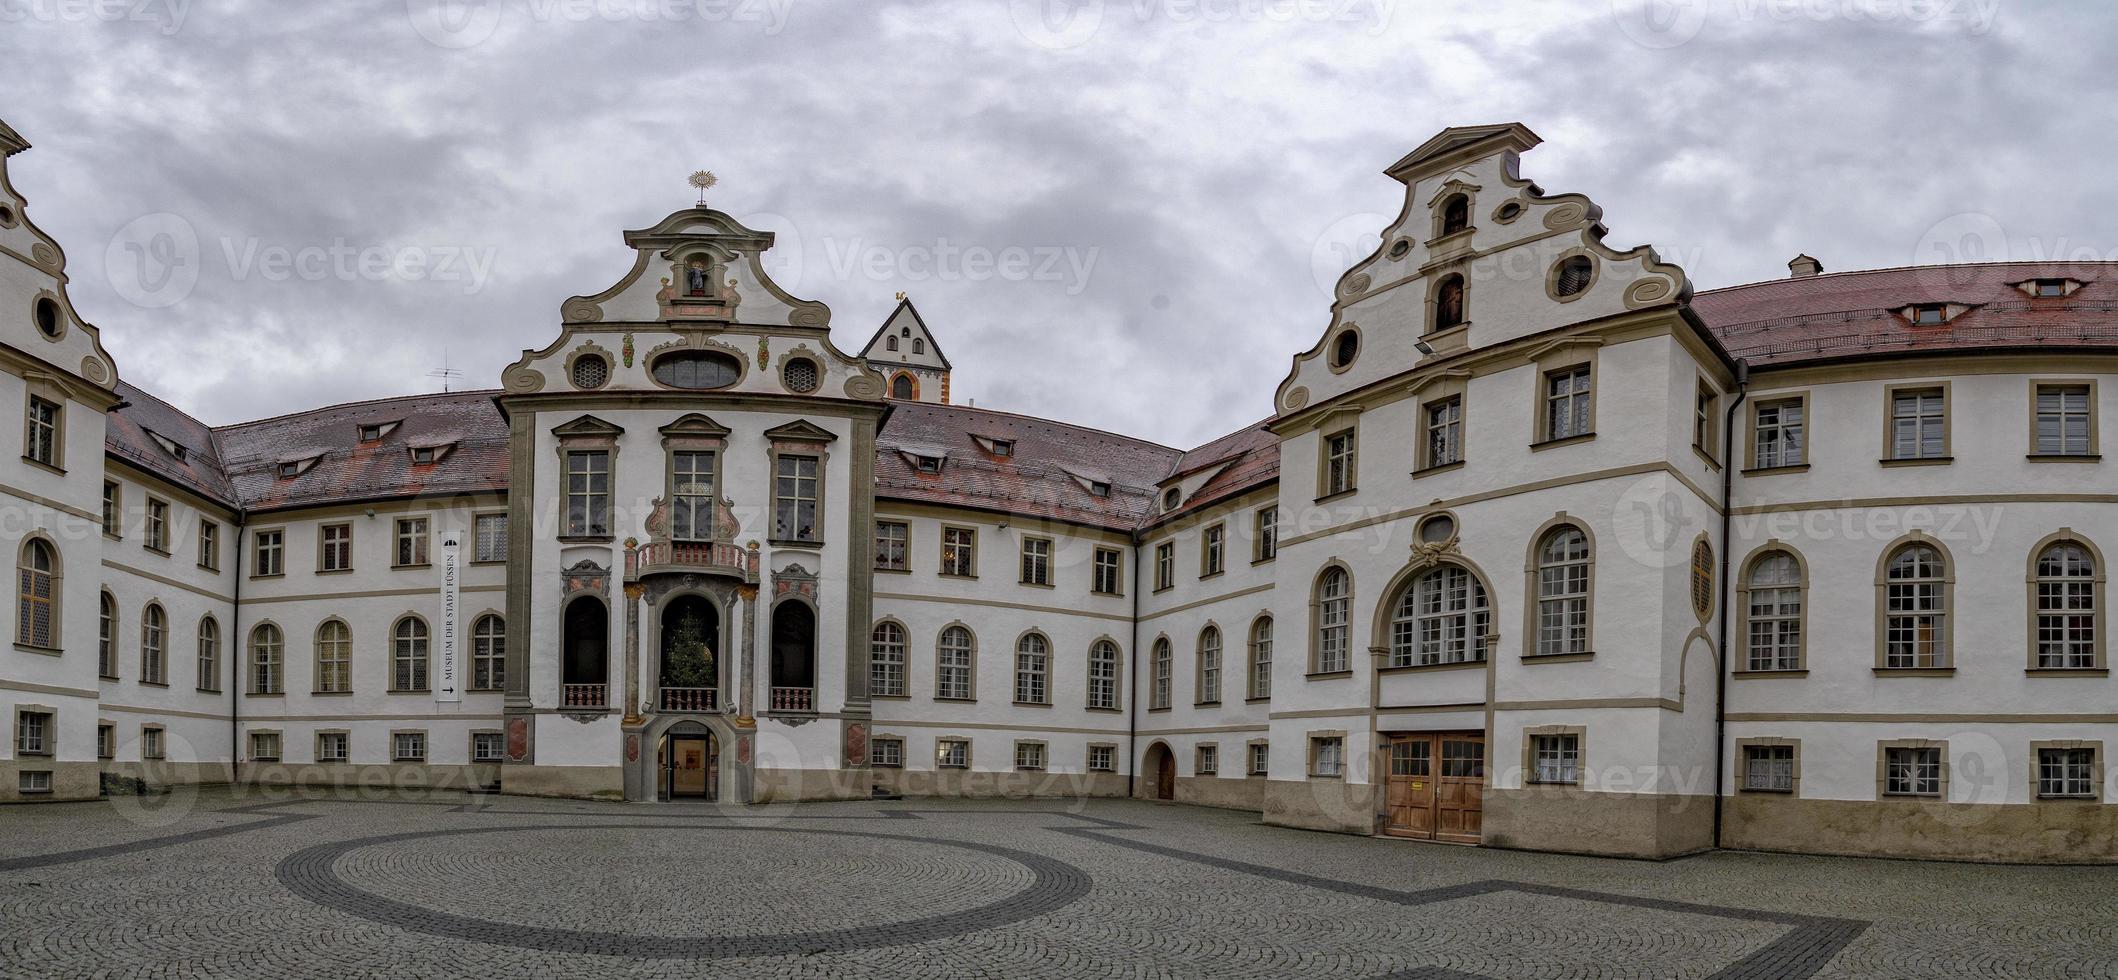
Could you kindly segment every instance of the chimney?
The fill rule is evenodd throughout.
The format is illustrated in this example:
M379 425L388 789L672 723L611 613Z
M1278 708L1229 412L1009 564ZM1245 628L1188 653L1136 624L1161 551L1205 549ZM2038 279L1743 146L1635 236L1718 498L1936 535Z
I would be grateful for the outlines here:
M1788 263L1792 278L1802 278L1816 276L1823 272L1823 268L1818 260L1806 254L1802 254L1797 256Z

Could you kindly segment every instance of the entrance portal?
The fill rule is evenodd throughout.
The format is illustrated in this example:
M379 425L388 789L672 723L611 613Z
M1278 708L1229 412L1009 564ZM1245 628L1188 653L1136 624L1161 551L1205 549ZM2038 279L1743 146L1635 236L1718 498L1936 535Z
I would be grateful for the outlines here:
M1477 844L1482 838L1482 798L1485 776L1485 741L1483 733L1397 735L1389 739L1389 767L1386 785L1386 833L1396 836Z
M718 800L718 754L716 741L711 734L673 734L663 738L660 750L662 777L661 798L665 800L684 798Z
M1146 752L1144 770L1149 779L1153 800L1174 800L1175 792L1176 765L1173 754L1166 744L1156 743Z

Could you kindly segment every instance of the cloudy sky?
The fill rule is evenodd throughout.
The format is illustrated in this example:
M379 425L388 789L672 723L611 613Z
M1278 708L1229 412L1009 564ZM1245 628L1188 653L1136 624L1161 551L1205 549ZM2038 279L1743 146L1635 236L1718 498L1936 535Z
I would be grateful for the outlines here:
M0 0L0 115L35 145L9 165L34 219L68 249L75 305L101 328L124 376L217 425L347 400L432 390L443 359L486 388L521 349L550 342L564 298L605 288L630 266L620 235L692 202L685 175L704 167L720 175L710 203L782 237L775 273L790 291L831 305L839 345L857 348L907 290L954 360L956 397L1189 446L1268 415L1271 389L1328 322L1329 286L1397 211L1402 190L1380 170L1444 126L1520 120L1546 138L1523 168L1550 192L1586 192L1603 206L1614 246L1650 242L1707 288L1784 275L1786 259L1806 250L1833 271L1975 257L2118 259L2118 209L2111 208L2118 21L2105 4L1980 0L1058 0L388 0L318 4L197 0Z

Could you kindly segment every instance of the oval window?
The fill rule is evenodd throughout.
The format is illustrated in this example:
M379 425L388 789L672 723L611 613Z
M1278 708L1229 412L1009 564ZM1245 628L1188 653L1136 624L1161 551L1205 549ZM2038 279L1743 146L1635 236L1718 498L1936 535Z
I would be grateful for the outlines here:
M657 382L670 387L698 390L724 388L734 384L741 378L742 368L735 356L715 351L681 351L656 359L650 371Z
M48 298L39 298L34 305L34 318L40 332L48 338L57 339L63 331L59 307L57 303Z
M1357 355L1359 347L1359 335L1351 330L1345 330L1337 337L1333 347L1332 366L1342 369L1350 365Z

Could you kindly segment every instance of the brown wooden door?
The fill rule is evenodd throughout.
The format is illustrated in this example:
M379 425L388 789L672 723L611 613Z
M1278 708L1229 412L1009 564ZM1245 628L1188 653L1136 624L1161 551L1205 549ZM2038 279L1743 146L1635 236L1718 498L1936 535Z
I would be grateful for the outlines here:
M1485 769L1483 734L1430 735L1416 734L1391 737L1387 743L1385 832L1393 836L1475 843L1481 840L1482 793Z
M1482 839L1482 799L1485 776L1485 740L1482 734L1440 736L1440 760L1435 807L1435 839L1475 843Z
M1433 837L1436 788L1433 773L1435 740L1430 736L1400 736L1389 741L1386 787L1386 832L1392 835L1427 839Z
M1158 761L1156 777L1156 799L1161 800L1174 800L1176 771L1173 755L1165 748L1158 747Z

